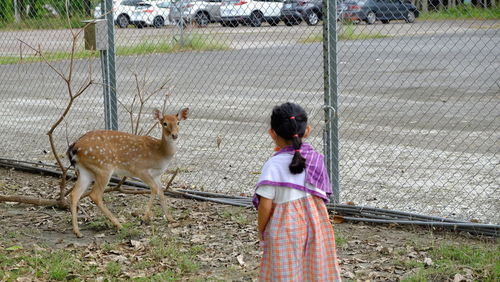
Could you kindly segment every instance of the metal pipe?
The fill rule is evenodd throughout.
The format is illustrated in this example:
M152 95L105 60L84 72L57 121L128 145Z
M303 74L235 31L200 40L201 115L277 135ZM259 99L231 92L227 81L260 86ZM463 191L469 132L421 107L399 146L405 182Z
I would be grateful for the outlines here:
M343 217L346 221L380 223L386 223L420 225L435 227L450 227L455 230L498 237L500 234L500 225L471 223L436 217L420 215L412 213L394 211L376 208L347 205L337 205L327 204L327 210L332 211L343 212L348 215L369 216L373 218L344 216ZM244 197L238 196L234 197L210 192L187 190L178 190L184 193L185 197L194 199L244 207L252 207L251 197ZM40 164L0 158L0 165L8 167L12 167L29 172L43 172L50 175L61 177L61 172L55 170L40 168L39 166L46 166L50 167L51 165ZM149 190L148 186L141 182L135 181L126 181L125 184L140 189ZM114 177L110 180L116 184L122 179ZM420 218L426 220L432 220L434 221L411 220L413 218ZM178 195L167 191L166 194L173 196L178 196ZM384 216L390 216L398 218L396 219L388 219ZM27 165L22 163L36 164L37 167Z
M336 12L337 0L323 0L323 13L324 17L323 26L323 50L324 84L324 107L325 111L324 144L324 152L326 164L333 190L332 197L332 201L336 203L340 202L339 161L339 140L338 135L339 131L338 116L338 90L337 35L337 14Z

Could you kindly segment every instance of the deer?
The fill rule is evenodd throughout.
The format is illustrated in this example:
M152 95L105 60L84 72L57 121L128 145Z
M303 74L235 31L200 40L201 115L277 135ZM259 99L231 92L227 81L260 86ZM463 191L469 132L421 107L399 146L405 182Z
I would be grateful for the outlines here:
M186 120L189 112L189 108L183 108L175 115L162 115L158 109L153 110L154 119L157 120L162 129L161 139L154 138L149 136L141 136L119 131L107 130L95 130L86 133L69 146L66 154L77 174L77 180L71 192L70 207L71 211L73 232L78 238L82 237L77 220L77 209L80 198L93 182L89 195L90 198L113 224L117 229L121 229L122 225L106 206L103 201L103 195L112 175L132 177L137 177L150 187L151 193L143 215L143 221L149 224L152 214L151 209L157 195L159 195L162 209L167 221L174 221L169 212L160 178L166 169L176 150L174 141L178 138L180 120Z

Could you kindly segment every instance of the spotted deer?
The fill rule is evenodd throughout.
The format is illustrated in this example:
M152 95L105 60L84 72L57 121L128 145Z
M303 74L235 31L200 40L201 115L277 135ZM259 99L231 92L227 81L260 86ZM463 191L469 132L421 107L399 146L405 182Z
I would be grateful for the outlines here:
M103 193L112 175L137 177L150 187L151 194L145 210L143 221L149 222L152 215L151 211L156 195L160 195L160 203L167 220L172 220L167 205L160 178L167 167L176 150L174 142L178 137L180 121L187 119L189 108L184 108L175 115L162 115L158 109L154 109L154 117L159 123L162 129L162 135L161 139L145 136L140 136L118 131L104 130L91 131L85 134L69 147L67 153L68 157L78 174L78 178L71 192L71 208L73 231L77 237L82 237L77 220L77 208L80 198L90 185L94 182L89 195L91 199L119 230L122 226L119 221L110 211L103 202Z

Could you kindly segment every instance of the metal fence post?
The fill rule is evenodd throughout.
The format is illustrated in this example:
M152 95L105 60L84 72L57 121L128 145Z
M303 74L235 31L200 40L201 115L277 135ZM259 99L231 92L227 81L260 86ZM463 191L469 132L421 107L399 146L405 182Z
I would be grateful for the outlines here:
M104 107L105 115L105 129L118 130L117 102L116 91L116 80L115 57L114 19L112 11L113 7L113 0L102 0L101 4L103 13L106 15L108 39L108 49L100 52L103 81Z
M332 185L333 192L332 197L332 201L336 203L340 202L339 160L338 115L338 88L337 55L337 14L336 12L337 0L323 0L324 19L323 22L323 51L324 73L324 106L325 114L324 151L326 158L326 163Z

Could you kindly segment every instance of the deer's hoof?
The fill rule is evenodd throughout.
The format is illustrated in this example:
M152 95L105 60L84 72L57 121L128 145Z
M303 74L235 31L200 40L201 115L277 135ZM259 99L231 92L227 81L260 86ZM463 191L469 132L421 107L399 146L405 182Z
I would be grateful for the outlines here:
M82 238L83 236L83 234L79 231L73 231L73 232L77 238Z

